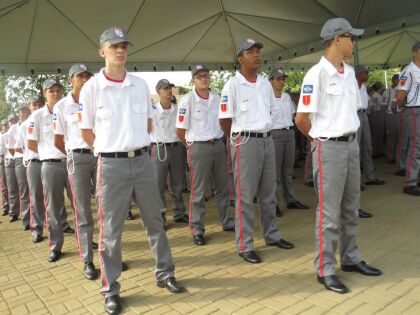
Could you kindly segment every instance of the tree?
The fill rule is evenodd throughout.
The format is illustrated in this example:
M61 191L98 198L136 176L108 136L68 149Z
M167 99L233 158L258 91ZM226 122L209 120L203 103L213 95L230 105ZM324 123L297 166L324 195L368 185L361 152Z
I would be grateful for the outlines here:
M5 76L1 75L0 76L0 120L7 118L7 117L11 110L9 106L7 105L6 100L6 80Z
M60 81L64 88L64 94L68 93L71 89L68 81L67 76L61 75L32 75L30 76L10 76L6 77L5 87L6 93L6 102L9 108L13 111L17 109L21 104L27 103L29 97L35 95L42 95L42 86L44 81L48 78L52 78L56 79Z
M189 87L180 86L176 86L177 89L178 87L178 94L180 95L184 95L191 91L191 88Z
M215 93L220 94L225 84L231 76L235 75L235 71L231 70L229 71L210 71L211 80L210 83L210 89Z

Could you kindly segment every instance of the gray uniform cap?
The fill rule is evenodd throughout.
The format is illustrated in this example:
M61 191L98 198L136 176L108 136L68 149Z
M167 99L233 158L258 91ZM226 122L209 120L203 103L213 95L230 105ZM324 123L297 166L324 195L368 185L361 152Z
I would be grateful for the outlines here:
M5 119L1 120L1 125L4 126L2 125L7 125L7 121L8 120Z
M162 79L158 81L155 88L156 88L156 91L158 91L163 88L172 87L170 88L175 87L175 85L171 83L166 79Z
M8 120L9 122L12 121L17 121L19 120L17 116L15 116L17 115L13 113L8 116Z
M276 78L284 77L284 78L288 77L285 73L283 69L281 68L277 68L279 69L273 69L271 73L270 74L269 78L270 80Z
M355 74L356 74L364 72L369 72L369 68L365 65L358 65L354 67Z
M192 78L197 72L201 71L205 71L209 72L209 70L207 66L202 64L197 64L199 65L196 65L192 68L191 72Z
M128 40L126 34L126 33L122 28L118 27L111 27L109 28L103 32L100 38L100 45L102 46L103 43L108 42L112 44L116 44L124 42L129 43L127 44L132 45Z
M412 52L416 52L419 48L420 50L420 41L417 41L412 47Z
M358 36L362 35L365 31L363 29L359 29L353 28L349 22L346 19L342 18L334 18L326 21L321 30L320 37L325 41L329 40L335 37L346 33L350 33L351 35Z
M44 91L50 88L55 85L57 85L61 87L63 87L61 83L57 80L52 78L48 78L48 79L44 81L43 85L43 89Z
M74 75L78 75L82 73L87 72L93 75L91 71L90 72L87 66L88 65L82 64L73 64L69 70L69 77L71 77Z
M34 95L34 96L29 97L28 101L29 103L38 102L43 102L43 100L42 96L38 95Z
M236 57L238 57L238 56L242 51L250 49L250 48L255 46L259 48L260 49L261 49L265 46L263 44L252 39L244 39L239 45L236 50Z

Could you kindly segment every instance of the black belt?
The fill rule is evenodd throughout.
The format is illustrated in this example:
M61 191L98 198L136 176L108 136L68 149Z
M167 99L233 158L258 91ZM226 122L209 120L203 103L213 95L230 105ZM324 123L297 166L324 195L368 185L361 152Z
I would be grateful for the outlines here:
M45 159L43 160L41 161L43 162L64 162L65 159Z
M41 160L37 159L30 159L31 162L43 162Z
M356 111L360 112L367 112L367 110L365 109L360 109Z
M81 149L73 149L72 151L77 153L86 154L93 154L92 150L84 148L79 148Z
M270 131L262 133L251 132L243 131L239 133L232 133L233 136L238 136L236 135L245 136L259 138L267 138L271 136L271 132Z
M131 158L142 155L142 154L147 152L147 148L145 147L133 151L125 152L112 152L108 153L108 152L103 153L99 153L100 158L101 157L110 158Z
M334 137L328 138L318 137L322 140L338 141L343 142L347 142L351 141L355 138L356 134L357 133L354 133L349 135L338 137Z
M420 108L420 104L419 106L406 106L404 107L408 109L415 108Z
M272 131L281 130L290 130L294 127L292 126L284 128L272 129Z
M163 146L161 145L165 144L165 146L176 146L180 143L176 142L172 142L168 143L158 143L159 144L155 143L152 143L152 145L156 145Z
M193 141L193 143L208 143L213 144L218 141L222 141L222 138L217 138L213 139L205 141Z

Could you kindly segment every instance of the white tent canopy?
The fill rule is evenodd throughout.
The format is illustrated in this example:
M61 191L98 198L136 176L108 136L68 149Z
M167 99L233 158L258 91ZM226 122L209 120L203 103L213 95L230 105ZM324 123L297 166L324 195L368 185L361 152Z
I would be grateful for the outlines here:
M325 0L123 0L0 0L0 37L2 45L0 52L0 72L5 74L20 73L42 73L65 72L73 62L83 62L89 64L93 70L98 69L104 64L97 53L99 38L104 29L113 25L122 27L128 31L128 37L134 45L130 50L128 69L132 71L188 70L191 65L198 63L207 63L212 69L231 69L235 66L234 59L235 46L244 38L251 38L264 43L263 56L266 68L281 64L296 68L305 67L318 61L322 46L319 39L319 32L324 22L330 18L340 16L347 18L355 27L365 28L366 32L359 41L360 63L383 67L406 63L410 58L410 47L416 40L420 40L420 0L351 0L347 1Z

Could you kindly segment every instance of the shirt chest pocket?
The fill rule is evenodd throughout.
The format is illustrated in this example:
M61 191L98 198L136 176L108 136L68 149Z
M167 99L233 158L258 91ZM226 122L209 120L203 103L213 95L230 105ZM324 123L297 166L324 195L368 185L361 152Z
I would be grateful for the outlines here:
M206 114L206 110L202 108L193 108L192 111L192 118L195 120L203 120Z
M344 94L344 90L342 86L340 85L331 85L326 88L326 93L327 93L329 97L339 97L343 95Z
M164 128L168 128L170 124L170 116L168 115L162 115L158 118L157 122L158 126Z
M97 116L102 120L110 120L113 114L112 109L104 107L98 107L97 112Z
M52 122L48 121L49 122L46 122L42 125L41 132L44 136L50 136L48 135L52 134Z
M65 121L66 119L66 124L69 126L73 126L71 125L78 123L78 121L76 113L72 113L67 115Z
M145 115L147 112L147 105L145 104L137 103L133 103L129 105L131 106L130 107L132 112L133 113L137 115Z

